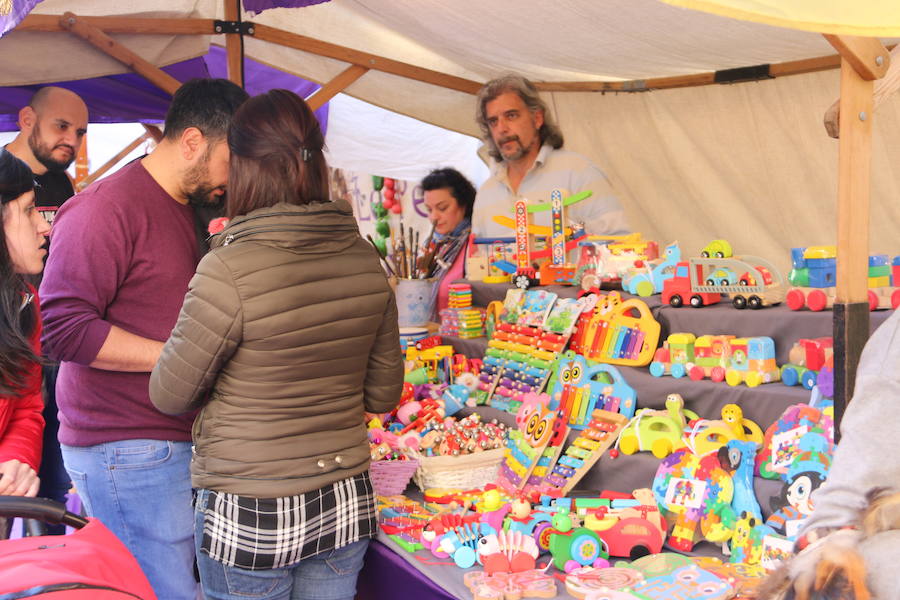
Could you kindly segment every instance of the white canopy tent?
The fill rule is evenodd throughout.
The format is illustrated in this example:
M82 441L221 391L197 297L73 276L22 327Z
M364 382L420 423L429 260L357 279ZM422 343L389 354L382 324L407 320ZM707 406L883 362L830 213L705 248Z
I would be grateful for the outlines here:
M664 243L677 238L688 253L717 237L728 238L739 252L759 254L788 269L790 246L834 243L837 143L827 137L821 123L823 113L838 95L838 60L829 44L818 34L748 23L673 7L654 0L568 0L551 4L510 0L441 2L434 0L335 0L314 6L241 15L256 24L254 35L244 36L246 56L318 82L327 83L354 62L372 68L344 89L346 94L441 127L476 136L473 93L484 81L510 70L539 82L566 136L566 146L589 156L608 173L635 230ZM148 2L100 0L44 0L18 28L0 40L0 86L122 73L127 68L74 35L38 30L60 29L56 15L149 17L144 30L197 31L188 18L223 18L222 1L182 0L159 4L160 11L148 10ZM880 107L875 124L872 191L872 251L898 254L894 233L900 228L900 185L891 168L900 162L900 145L889 142L900 134L900 99L895 97ZM210 42L222 43L224 36L123 34L120 21L90 21L152 64L162 65L203 54ZM430 139L404 139L395 147L373 146L368 157L389 164L406 149L418 155ZM721 71L755 65L772 65L756 70L777 78L723 85L713 84L715 71L723 80L742 76ZM339 164L344 155L332 140L332 160ZM352 170L375 170L370 161L363 167L339 165ZM175 18L159 26L158 18ZM276 39L293 47L269 43Z
M841 242L854 275L840 280L856 282L852 303L865 296L865 251L898 254L895 233L900 227L898 184L893 169L900 159L900 100L895 96L882 103L872 129L871 185L868 173L871 81L883 76L889 60L881 44L841 38L826 40L815 31L849 34L809 21L806 32L746 22L678 8L653 0L562 0L552 4L512 0L440 2L436 0L333 0L310 7L268 10L248 21L237 0L179 0L148 9L146 2L102 0L46 0L14 31L0 40L0 85L17 85L112 74L131 67L168 92L179 82L153 68L205 53L212 38L229 50L229 73L236 78L240 69L239 48L258 61L324 84L309 100L314 107L341 91L386 109L462 133L476 134L473 95L484 82L504 72L519 72L538 84L567 137L567 147L588 155L606 171L635 230L664 243L677 238L689 256L712 238L728 238L739 253L760 254L787 270L790 247L835 243L838 187L838 144L826 136L821 117L842 90L852 113L867 124L848 126L861 160L852 161L853 150L842 151ZM826 4L805 0L796 5L806 11L873 18L890 13L888 32L900 32L900 11L892 5L869 2L864 11L842 1ZM768 14L762 21L784 23L784 8L772 0L666 0L740 17L747 7L764 7ZM367 157L394 160L400 150L373 146ZM839 317L835 330L865 332L864 319L852 327ZM844 89L833 44L844 55ZM870 186L872 199L870 237L865 222ZM425 146L419 139L402 141L403 148ZM857 354L862 345L858 337L849 355ZM862 199L855 219L853 198Z

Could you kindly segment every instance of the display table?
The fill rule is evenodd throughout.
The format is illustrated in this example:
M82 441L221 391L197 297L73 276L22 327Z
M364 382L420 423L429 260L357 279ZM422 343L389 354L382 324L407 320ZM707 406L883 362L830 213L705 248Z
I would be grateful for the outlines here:
M832 336L832 312L791 311L784 305L755 310L737 310L725 301L717 305L695 309L690 307L675 308L660 304L659 295L644 299L661 326L660 346L670 332L688 332L696 334L731 334L741 337L768 336L774 338L778 364L787 363L791 345L799 339ZM810 392L799 386L789 387L777 382L750 388L745 385L732 386L707 380L693 381L687 378L653 377L647 367L617 367L625 380L636 391L638 408L664 409L666 397L672 393L679 393L685 400L685 407L708 419L719 419L723 405L734 403L741 407L745 417L754 421L765 431L789 406L810 401ZM384 535L382 543L375 543L370 553L373 557L372 564L367 564L365 582L381 590L382 596L361 594L360 598L471 598L471 594L462 583L462 570L457 567L430 563L442 561L423 551L415 553L426 561L405 552ZM598 492L606 489L624 492L651 486L660 461L647 451L631 455L620 454L614 459L607 452L575 487L578 492ZM472 285L474 305L485 306L491 301L503 299L511 285L468 282ZM769 499L777 495L782 486L780 481L755 477L753 486L765 519L771 514ZM482 357L487 345L486 338L464 339L443 336L457 351L471 357ZM390 585L383 589L385 581L395 578L417 582L417 592L390 595ZM514 423L514 415L489 407L472 408L486 419L497 419L509 425ZM563 297L576 297L580 290L572 287L543 287ZM890 311L871 312L871 330L875 329L891 315ZM703 542L695 547L699 554L720 555L715 545ZM559 598L569 598L563 583L559 582ZM378 569L392 569L396 574L388 574ZM622 292L623 299L634 297ZM390 556L395 550L400 558Z
M661 304L659 295L641 298L619 291L623 299L637 298L645 302L661 326L660 346L670 333L687 332L697 335L708 334L731 334L739 337L770 336L775 342L778 365L787 362L790 349L793 343L799 339L831 336L833 332L833 311L812 312L808 310L792 311L784 304L755 310L749 309L737 310L725 299L717 305L695 308L685 306L677 308ZM460 280L456 283L467 283L472 285L473 305L484 307L490 302L504 299L508 290L514 287L510 284L492 284L475 281ZM577 297L581 290L571 286L548 286L535 289L547 290L565 298ZM893 313L889 309L870 312L870 333ZM476 346L461 344L460 351L472 356L480 356Z

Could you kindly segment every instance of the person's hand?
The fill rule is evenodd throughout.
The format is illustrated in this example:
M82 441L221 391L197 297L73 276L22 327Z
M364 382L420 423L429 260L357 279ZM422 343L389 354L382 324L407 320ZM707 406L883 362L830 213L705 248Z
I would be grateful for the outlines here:
M28 464L20 462L19 460L15 459L0 463L0 495L21 496L36 497L39 487L39 479L36 472Z

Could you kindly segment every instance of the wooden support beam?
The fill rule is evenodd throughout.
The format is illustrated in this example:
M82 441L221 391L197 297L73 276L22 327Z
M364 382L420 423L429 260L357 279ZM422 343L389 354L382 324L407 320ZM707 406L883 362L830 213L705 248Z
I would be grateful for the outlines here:
M146 123L142 123L142 125L146 131L152 138L157 144L163 139L164 135L162 131L158 126Z
M869 235L869 205L871 170L871 154L873 91L873 82L862 78L847 59L841 69L840 130L838 177L838 216L836 301L846 303L863 302L867 300L867 290Z
M99 168L78 183L78 191L82 190L102 176L142 143L153 136L148 131L143 134L134 140L118 153Z
M861 354L869 336L870 314L868 303L849 303L835 302L833 306L834 374L834 406L835 442L840 438L840 425L845 409L851 400L855 385L856 372Z
M214 34L214 19L192 18L154 18L79 16L79 20L108 33L158 34L163 35L184 35L199 34L210 35ZM53 15L29 14L16 26L15 31L36 31L47 32L68 30L60 22L60 15Z
M872 81L884 77L890 65L890 56L887 49L877 38L823 34L826 39L850 65L863 80Z
M478 82L446 74L342 46L260 24L255 24L255 38L284 46L376 70L475 95L483 85Z
M477 93L480 83L422 68L259 24L253 24L254 37L289 47L440 86L473 94ZM550 92L562 91L573 92L635 92L716 84L714 71L677 76L609 82L587 81L561 82L534 82L539 90ZM80 16L79 19L108 33L163 34L216 34L213 19L186 18L182 19ZM768 73L772 78L833 69L840 67L840 54L768 65ZM21 31L64 31L56 15L27 15L15 30ZM236 34L227 34L228 39Z
M370 69L357 65L351 65L315 92L306 100L312 111L315 111L366 73Z
M227 69L228 79L242 88L244 87L243 66L243 41L240 34L236 33L229 33L225 35L225 43L227 63ZM226 21L237 21L240 15L240 0L224 0L224 12Z
M840 49L842 56L840 93L840 128L838 182L836 299L834 307L835 384L835 423L839 427L841 417L852 396L856 372L862 350L869 333L868 292L869 212L871 169L871 150L873 107L873 70L858 69L861 49L843 45Z
M873 101L873 112L877 112L880 105L900 88L900 45L895 45L890 52L890 65L884 77L876 80L874 84ZM839 105L840 99L838 99L827 110L824 117L824 124L829 137L839 138Z
M177 80L108 36L107 34L96 27L85 22L71 12L66 12L60 19L61 26L125 65L171 95L180 87L181 83Z

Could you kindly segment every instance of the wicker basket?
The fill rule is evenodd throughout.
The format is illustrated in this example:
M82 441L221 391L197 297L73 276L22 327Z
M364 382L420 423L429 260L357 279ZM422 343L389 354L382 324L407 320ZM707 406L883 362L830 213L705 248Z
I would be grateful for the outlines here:
M372 462L369 469L370 477L376 495L389 496L398 495L403 493L419 464L417 459L407 460L383 460Z
M459 456L437 456L429 457L418 455L419 467L416 471L413 480L422 491L431 488L453 488L466 489L481 488L490 483L497 482L498 468L505 456L505 448L500 448Z

